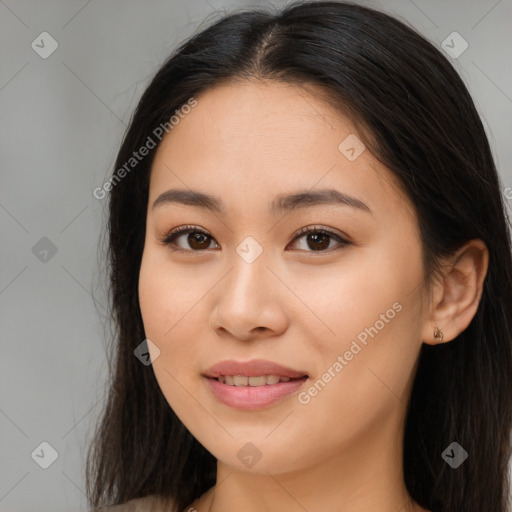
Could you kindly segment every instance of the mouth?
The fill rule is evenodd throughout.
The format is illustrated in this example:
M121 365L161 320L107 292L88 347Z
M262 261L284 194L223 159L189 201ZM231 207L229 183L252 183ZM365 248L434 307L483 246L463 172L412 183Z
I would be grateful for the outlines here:
M227 360L217 363L204 373L205 377L217 379L227 377L229 382L231 377L252 377L260 379L263 377L267 378L271 378L271 385L278 382L272 382L277 377L283 381L294 379L299 379L308 376L307 372L286 367L277 363L261 359L256 359L244 362L233 360ZM246 385L250 382L238 379L239 383L234 385ZM255 385L264 385L262 381L252 381L261 383ZM228 386L234 384L228 382Z
M289 378L291 377L276 375L247 376L241 375L226 375L224 376L219 376L216 380L227 385L240 387L245 386L258 387L278 384L280 382L288 382L292 380L299 380Z
M255 410L264 408L284 399L295 393L309 379L309 375L304 371L291 369L269 361L261 360L254 360L246 362L239 362L231 360L218 363L203 374L209 385L209 389L216 399L226 405L241 410Z

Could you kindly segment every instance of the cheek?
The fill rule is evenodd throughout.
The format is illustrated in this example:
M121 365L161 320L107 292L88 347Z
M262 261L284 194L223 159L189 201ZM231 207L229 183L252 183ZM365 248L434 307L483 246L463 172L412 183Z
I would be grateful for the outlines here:
M420 247L410 238L408 247L397 243L396 239L388 235L382 237L381 241L370 246L354 248L353 252L344 254L340 262L326 272L315 268L290 272L282 280L293 284L294 295L302 299L290 316L300 324L300 328L308 331L304 338L318 354L336 355L349 349L352 341L358 337L364 343L365 339L392 339L396 348L401 341L414 340L406 333L416 333L420 323L423 274ZM375 337L367 333L370 328ZM376 326L377 333L371 327Z
M362 439L373 429L389 428L394 432L399 432L400 412L405 406L414 376L415 363L419 352L421 330L418 326L418 318L421 311L419 290L411 292L411 282L400 271L383 279L375 274L368 277L363 286L360 280L350 292L350 306L338 308L337 315L330 316L331 325L337 334L332 344L318 341L311 359L316 358L315 374L309 385L299 397L298 405L294 410L295 419L302 418L302 429L306 429L310 444L327 449L348 448L358 439ZM334 299L341 305L347 302L347 294L339 294ZM295 426L288 425L288 431L283 431L282 442L286 444L286 435L291 435ZM296 431L295 435L303 437L303 433ZM333 429L332 424L340 427Z
M372 411L362 404L369 404L396 407L397 399L405 401L421 342L422 294L423 272L419 247L411 246L407 252L391 244L386 248L382 247L360 251L358 261L337 272L336 286L330 286L327 295L316 305L324 322L333 332L328 337L315 335L312 329L308 337L312 344L316 384L304 397L304 401L316 402L314 408L329 407L334 415L338 410L343 417L343 410L359 411L363 416Z
M171 268L168 262L164 262L161 254L147 250L143 255L140 272L138 293L145 334L160 350L158 357L152 359L152 368L160 388L170 406L189 430L194 433L198 425L205 422L204 411L191 397L189 390L191 386L191 376L198 380L198 355L197 346L194 341L198 339L198 335L194 333L193 310L202 294L200 290L192 291L185 281L190 282L183 274Z
M201 290L197 288L186 272L172 266L166 257L165 250L149 248L143 254L140 271L138 292L139 296L139 302L146 335L167 344L166 340L171 340L175 332L182 330L191 323L188 315L193 309L201 295Z
M198 270L191 267L189 269L172 264L165 250L149 245L143 254L139 277L139 301L146 337L155 343L160 350L160 355L153 365L156 373L159 366L175 375L198 374L200 352L198 350L201 340L205 338L205 329L208 318L205 314L203 296L214 283L198 277Z

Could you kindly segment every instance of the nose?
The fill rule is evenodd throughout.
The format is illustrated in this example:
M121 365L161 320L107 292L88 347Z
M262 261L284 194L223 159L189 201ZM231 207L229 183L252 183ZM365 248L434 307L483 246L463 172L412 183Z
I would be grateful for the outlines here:
M218 334L224 337L231 337L243 341L277 336L286 330L288 323L285 306L286 302L286 288L276 276L275 271L270 269L264 252L256 260L249 263L236 253L233 256L231 269L217 288L216 302L212 311L211 324Z

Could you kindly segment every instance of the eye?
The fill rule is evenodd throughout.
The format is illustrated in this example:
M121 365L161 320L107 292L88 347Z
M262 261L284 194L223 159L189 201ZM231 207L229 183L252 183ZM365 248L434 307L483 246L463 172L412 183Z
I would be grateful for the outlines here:
M305 238L305 245L313 250L308 252L305 248L306 252L321 253L330 252L332 239L333 240L337 241L339 246L344 247L350 245L350 242L345 239L340 235L324 228L320 228L316 226L307 226L309 227L302 228L292 242ZM329 251L325 250L329 248Z
M171 231L162 241L163 244L171 246L171 250L179 251L198 252L202 250L208 249L210 244L213 239L208 233L208 232L197 226L182 226ZM192 250L186 247L176 247L176 240L185 235L188 234L186 241L192 249Z

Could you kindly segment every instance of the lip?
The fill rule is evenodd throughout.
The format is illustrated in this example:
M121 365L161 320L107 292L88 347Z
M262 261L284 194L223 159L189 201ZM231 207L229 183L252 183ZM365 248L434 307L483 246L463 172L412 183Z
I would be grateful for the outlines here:
M239 375L251 377L266 375L276 375L288 377L292 379L300 378L304 376L308 376L307 372L298 370L291 369L270 361L259 359L243 362L232 360L221 361L213 366L203 374L209 378L218 378L219 376L234 375Z
M237 409L246 411L262 409L278 402L295 393L310 378L305 371L300 371L285 367L274 362L263 360L255 360L244 362L229 360L220 362L212 366L208 371L203 374L214 397L224 404ZM261 386L232 386L220 382L215 378L228 375L240 375L250 377L265 375L277 375L294 379L287 382Z

